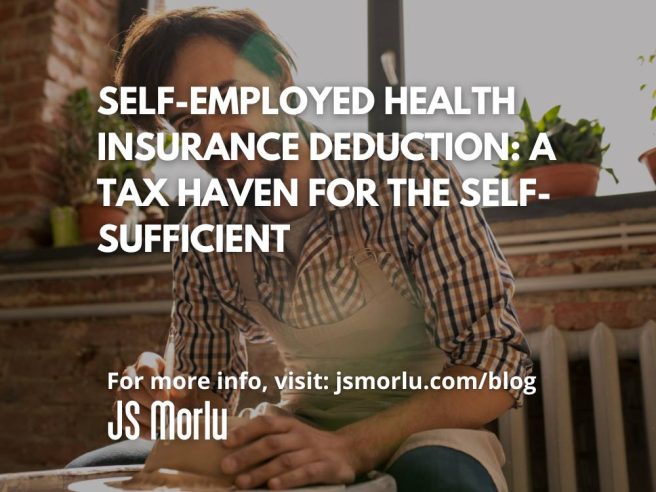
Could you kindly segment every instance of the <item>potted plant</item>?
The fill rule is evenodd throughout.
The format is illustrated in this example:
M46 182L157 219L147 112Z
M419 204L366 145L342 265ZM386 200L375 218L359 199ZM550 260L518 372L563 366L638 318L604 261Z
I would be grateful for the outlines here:
M117 125L108 124L112 118L99 115L90 93L88 89L82 88L71 93L62 108L63 126L57 133L57 139L62 181L68 203L77 209L81 240L87 243L100 243L99 231L101 226L108 223L122 224L128 211L116 206L103 207L99 200L96 181L104 163L98 160L98 133Z
M126 160L118 154L116 160L104 162L98 160L98 134L102 132L123 135L129 131L134 131L134 127L120 117L102 115L97 112L97 105L87 88L74 91L67 99L62 111L64 125L57 138L62 171L61 178L70 204L78 210L80 236L83 242L96 244L101 241L99 233L101 227L106 224L120 225L125 222L128 212L126 208L113 205L103 207L98 190L97 181L98 177L115 178L117 183L112 190L114 200L127 178L134 179L141 194L147 194L147 188L142 180L149 173L156 160L144 163Z
M510 140L510 146L516 154L517 160L511 159L499 162L496 166L500 168L499 177L511 179L513 195L517 198L519 194L519 179L536 178L536 195L547 192L552 199L581 196L594 196L596 192L600 169L607 171L618 182L613 169L601 167L602 157L610 145L602 146L602 138L605 129L595 120L579 119L575 125L559 117L560 106L556 106L547 111L540 120L534 122L526 98L521 107L519 116L524 123L524 130L516 132ZM543 131L547 134L556 159L550 161L547 156L542 155L531 161L529 158L539 136ZM528 201L536 201L538 196L531 196Z
M646 165L655 183L656 183L656 147L653 147L640 155L639 160ZM656 51L648 56L639 55L638 59L642 65L646 62L653 65L656 61ZM656 87L650 87L644 82L640 87L641 92L647 90L651 91L651 98L656 100ZM650 108L652 121L656 120L656 103Z

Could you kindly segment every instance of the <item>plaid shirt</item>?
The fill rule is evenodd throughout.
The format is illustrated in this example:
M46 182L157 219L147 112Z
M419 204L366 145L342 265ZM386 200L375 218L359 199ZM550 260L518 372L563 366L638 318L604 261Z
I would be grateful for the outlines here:
M489 371L523 377L530 373L531 365L528 348L511 302L514 289L513 276L479 208L461 206L459 202L463 195L460 178L453 165L442 160L409 161L403 158L392 161L381 161L375 157L365 161L336 161L329 159L317 162L319 177L331 180L340 177L349 179L368 178L377 182L375 198L379 206L358 207L357 212L367 247L375 252L380 266L393 286L412 303L423 308L427 334L448 356L450 365L466 365ZM237 278L235 254L182 252L177 249L173 253L174 270L172 324L179 333L177 349L178 370L189 374L210 376L215 382L219 370L225 375L237 375L247 369L246 341L263 342L270 340L265 327L259 325L248 312ZM348 246L342 214L325 200L322 213L318 213L310 228L297 267L282 253L276 252L272 239L271 252L254 252L259 299L276 318L300 329L319 324L333 323L354 314L365 302L356 267L347 259ZM392 206L391 187L385 182L389 178L450 178L450 205L445 207L424 206L419 199L413 206ZM258 224L257 214L247 214L245 208L213 206L190 208L184 220L192 227L201 224L246 223L250 216ZM235 410L238 400L238 390L218 392L230 410ZM428 153L420 142L412 151ZM512 394L520 404L522 395L516 391ZM208 235L202 241L211 244L213 239Z

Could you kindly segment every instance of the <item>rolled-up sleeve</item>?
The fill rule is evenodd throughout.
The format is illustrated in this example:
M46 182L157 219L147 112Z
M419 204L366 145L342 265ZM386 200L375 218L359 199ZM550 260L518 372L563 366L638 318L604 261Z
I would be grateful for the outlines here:
M463 197L462 182L452 163L427 160L417 162L419 178L449 178L449 205L440 207L424 206L420 204L408 208L409 220L408 235L413 256L413 273L425 312L425 320L435 344L445 351L449 358L448 365L466 365L497 375L506 374L523 378L530 374L532 366L529 350L512 304L514 281L511 271L479 207L466 207L459 203ZM522 403L522 389L509 389L518 407Z

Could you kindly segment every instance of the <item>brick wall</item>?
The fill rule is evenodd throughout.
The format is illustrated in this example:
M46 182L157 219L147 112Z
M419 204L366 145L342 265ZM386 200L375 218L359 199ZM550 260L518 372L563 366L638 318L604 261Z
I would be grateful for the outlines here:
M163 313L148 316L118 315L110 318L0 322L0 418L6 430L0 436L0 472L49 468L61 466L80 453L107 443L106 424L111 415L112 394L105 389L107 372L133 362L138 354L145 350L161 351L167 331L169 316ZM535 330L553 323L568 329L587 329L602 321L614 328L630 328L656 317L656 288L647 286L636 288L610 289L523 294L516 296L516 305L525 330ZM84 278L0 281L0 310L25 307L164 300L170 298L170 273L165 272L148 274L96 275ZM517 277L653 268L656 264L656 245L619 249L610 249L526 256L514 256L509 258ZM274 346L249 346L250 371L269 379L282 368ZM146 257L127 256L75 262L75 268L106 267L144 264ZM261 394L243 394L241 406L253 406ZM157 263L166 268L168 257L147 255L149 263ZM59 264L49 264L46 268L71 268L70 261ZM41 269L46 267L30 265L30 269Z
M107 371L120 370L134 361L140 353L147 350L162 353L168 331L170 314L134 315L116 313L116 316L99 318L47 319L28 321L0 321L0 409L0 420L3 430L0 434L0 473L61 467L76 456L110 442L106 435L106 426L111 416L112 393L106 389ZM21 308L165 300L170 299L171 273L104 275L67 279L59 278L0 281L0 310ZM264 377L270 389L275 388L271 377L283 371L276 349L270 345L254 345L249 347L249 370ZM153 262L153 254L146 259L137 257L102 258L88 262L76 261L75 267L137 266ZM253 406L263 397L260 392L242 392L241 407ZM70 269L71 261L47 265L48 269ZM161 254L155 258L157 264L168 266L169 258ZM277 395L271 390L268 400L275 400Z
M617 289L603 289L547 292L543 293L519 294L514 297L519 318L525 331L535 330L551 325L567 330L582 330L589 329L602 322L613 328L624 329L640 326L650 319L656 320L656 279L653 286ZM649 269L656 268L656 245L635 246L628 249L612 248L533 255L514 256L509 258L509 262L516 277L521 278L586 273Z
M57 165L53 150L52 130L57 124L57 109L72 90L85 85L95 90L109 81L113 62L112 43L116 33L118 0L1 0L0 6L0 165L0 249L28 248L49 243L48 210L61 199Z

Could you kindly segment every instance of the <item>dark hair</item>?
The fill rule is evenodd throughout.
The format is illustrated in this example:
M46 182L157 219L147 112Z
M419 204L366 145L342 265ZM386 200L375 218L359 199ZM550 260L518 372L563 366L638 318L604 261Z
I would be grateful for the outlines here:
M266 75L276 78L295 67L293 59L282 43L261 18L249 9L239 10L222 10L206 7L176 10L152 16L143 15L132 25L126 37L115 72L115 82L117 86L146 86L146 102L149 107L156 107L157 99L157 87L161 85L169 74L176 53L185 43L194 38L209 36L226 43ZM153 131L161 127L156 115L138 115L128 115L130 120L140 128Z

